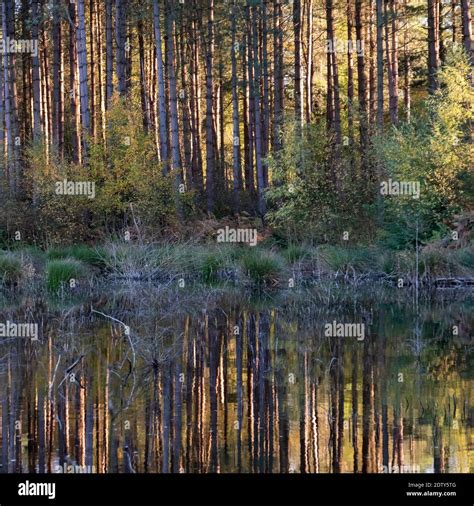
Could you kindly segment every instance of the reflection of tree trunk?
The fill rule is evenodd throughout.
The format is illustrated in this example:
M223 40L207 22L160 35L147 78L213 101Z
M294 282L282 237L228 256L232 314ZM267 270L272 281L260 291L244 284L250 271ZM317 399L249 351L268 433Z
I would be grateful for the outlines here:
M218 455L217 450L218 446L217 441L218 436L217 421L218 423L217 388L218 358L218 338L216 324L214 318L209 318L208 323L209 362L209 384L210 406L210 459L208 471L211 472L216 472L218 468Z
M222 373L221 376L222 386L221 390L222 394L221 403L223 407L223 428L224 450L224 455L225 461L227 464L228 454L228 362L227 358L228 356L227 349L229 345L227 334L225 334L221 340L221 357L222 365L221 369ZM226 326L227 328L229 324L227 320Z
M273 460L274 446L273 442L274 434L274 391L273 387L274 383L274 377L272 372L272 377L266 379L265 383L265 387L267 402L267 417L268 421L267 430L267 445L268 461L266 470L269 474L273 472ZM273 372L273 367L270 348L268 344L266 352L266 362L271 370Z
M384 382L382 388L382 464L384 467L384 469L388 469L389 461L389 446L388 423L388 417L387 394L387 388L386 381L384 378Z
M193 433L193 459L196 464L196 470L201 473L203 469L202 466L202 440L203 436L202 419L203 397L203 353L201 345L201 336L199 335L196 345L196 370L195 381L194 418L195 427Z
M8 449L9 448L8 441L8 398L9 397L5 396L2 402L2 473L8 473L8 464L9 460Z
M243 330L242 319L240 315L235 325L238 327L238 332L236 336L236 348L237 388L237 471L239 474L242 470L242 457L241 438L243 418L243 382L242 378L243 366L243 338L242 334Z
M186 439L185 446L186 444L185 459L185 470L188 474L191 470L192 457L193 425L193 410L192 412L193 404L193 393L198 389L195 389L195 374L196 369L193 367L195 363L195 340L191 337L191 333L188 331L186 336L187 338L187 351L186 374Z
M67 449L67 442L66 437L67 435L65 422L66 418L66 411L65 407L66 395L66 389L63 385L62 391L58 392L58 421L58 442L59 464L61 466L63 466Z
M174 428L173 459L173 472L180 472L180 459L182 440L181 442L182 430L182 383L181 376L182 369L181 358L183 350L182 349L182 340L180 344L177 357L175 361L174 390L174 407L175 411L174 424L175 430ZM186 324L185 335L188 333L188 324Z
M367 339L364 342L363 367L363 420L362 463L362 473L373 472L373 459L375 447L374 407L374 389L373 378L372 355L369 350L370 344Z
M151 464L150 460L151 450L150 452L151 447L150 443L151 441L151 437L152 418L152 414L150 396L148 392L145 399L145 447L143 451L143 469L146 474L150 472Z
M353 360L352 377L351 381L352 385L352 435L353 457L353 472L358 474L359 468L359 452L358 429L358 353L356 348L353 352Z
M258 458L259 465L258 466L259 472L264 472L265 468L265 406L266 402L265 395L265 372L266 368L265 355L267 344L269 329L269 321L267 313L261 313L259 317L259 332L258 336L259 344L258 375L258 394L259 392L258 417L259 433L258 437L259 441Z
M280 473L288 473L289 469L289 419L287 409L287 392L286 383L287 379L280 368L276 376L277 386L278 413L279 421L278 425L279 429L279 447L280 469ZM286 352L283 348L277 351L277 362L283 362L286 360Z
M313 454L314 472L317 473L319 472L319 421L317 407L318 396L317 395L317 378L312 385L311 400L312 424L313 450Z
M340 367L342 367L341 362L341 344L339 339L331 350L333 362L330 369L330 375L329 379L330 383L330 438L329 442L331 450L332 460L331 464L333 472L337 473L341 472L341 453L343 422L343 397L341 405L341 385L340 387L341 378Z
M27 435L28 439L27 448L28 473L34 473L35 471L37 439L35 436L36 425L37 421L36 410L37 406L32 402L36 403L36 397L29 388L27 392L26 406L27 422Z
M8 383L9 387L6 394L10 397L9 426L8 443L8 472L12 473L15 472L15 462L14 458L15 452L15 424L16 416L15 393L15 380L13 376L14 374L11 369L11 364L9 364L10 368L9 373Z
M100 406L101 388L99 385L95 396L94 408L95 416L95 452L96 472L100 473L101 452L103 451L103 441L101 441L101 413ZM101 361L99 357L98 366L98 377L100 377L101 365ZM148 440L148 431L146 431L146 440Z
M441 427L440 426L436 415L432 426L433 440L433 465L435 473L440 473L444 472L444 458L443 443Z
M44 408L44 397L41 388L39 388L38 393L38 442L39 448L38 473L45 473L45 431Z
M338 364L338 427L337 448L337 452L338 472L342 472L342 462L343 440L344 418L344 349L343 345L339 341L338 346L339 354L337 366Z
M106 377L104 398L103 409L102 415L104 420L103 427L103 435L102 435L104 443L103 454L103 458L102 469L105 474L108 470L108 459L109 447L108 443L109 423L108 408L109 404L110 380L110 370L107 366L106 373ZM106 355L106 363L109 363L109 346L108 344Z
M247 402L248 408L248 440L249 456L253 466L254 458L255 458L253 446L254 434L254 421L255 417L254 408L254 395L255 391L253 387L253 379L254 375L253 370L253 366L255 362L255 317L250 313L247 317L247 388L248 398Z
M93 446L94 424L94 412L93 399L92 378L91 376L87 382L86 398L85 403L85 465L90 466L89 469L93 464Z
M306 376L307 372L306 367L306 354L303 354L300 350L299 355L299 369L300 375L302 374L304 380L299 382L299 393L298 397L299 403L299 415L300 419L299 428L300 452L300 472L305 473L308 471L307 466L307 455L306 432L306 386L307 380Z
M169 452L170 440L170 428L171 422L170 417L171 405L170 407L171 399L171 368L169 362L166 366L165 373L163 379L163 417L162 440L162 446L163 450L162 459L162 473L169 473L170 450Z
M158 370L156 366L154 369L153 394L152 421L152 433L153 441L152 450L154 454L155 464L159 470L161 468L160 464L161 450L161 405L159 399L159 379Z

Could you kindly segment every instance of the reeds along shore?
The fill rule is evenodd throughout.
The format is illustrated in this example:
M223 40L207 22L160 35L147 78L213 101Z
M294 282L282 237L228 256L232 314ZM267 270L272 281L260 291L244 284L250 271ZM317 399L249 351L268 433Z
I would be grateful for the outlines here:
M416 284L423 286L469 286L473 284L474 256L471 248L430 250L421 252L418 256L413 252L400 252L386 251L371 247L347 247L327 246L313 247L301 245L284 248L267 246L203 245L190 243L143 245L127 243L110 243L101 247L86 246L56 247L45 251L29 247L0 252L0 282L3 287L24 287L35 284L51 292L57 292L62 288L64 293L93 284L97 286L108 281L151 281L168 286L179 283L201 283L209 285L227 283L239 286L258 286L272 288L292 289L301 284L334 280L343 283L382 283L400 288Z

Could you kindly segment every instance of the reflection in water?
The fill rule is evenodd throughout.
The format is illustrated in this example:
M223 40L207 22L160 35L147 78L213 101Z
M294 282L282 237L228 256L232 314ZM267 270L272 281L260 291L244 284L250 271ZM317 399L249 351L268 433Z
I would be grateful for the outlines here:
M103 309L128 324L131 330L128 336L122 325L85 310L46 310L40 302L31 304L43 313L44 322L41 342L13 338L0 340L1 471L6 472L197 472L319 473L336 472L474 472L472 429L474 423L472 343L469 339L469 310L460 303L424 306L416 318L408 301L392 305L360 306L355 304L330 312L315 310L301 315L279 308L247 309L233 303L173 313L144 315L139 312ZM324 336L324 324L335 321L365 323L365 338ZM33 308L23 308L15 318L26 318ZM453 335L453 325L457 325L459 335Z

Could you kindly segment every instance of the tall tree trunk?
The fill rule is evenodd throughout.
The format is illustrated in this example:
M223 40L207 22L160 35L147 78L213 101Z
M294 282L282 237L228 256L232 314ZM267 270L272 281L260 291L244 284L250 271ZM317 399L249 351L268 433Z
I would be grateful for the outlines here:
M99 48L96 47L95 32L95 12L94 0L89 0L89 16L90 60L90 107L91 129L91 136L94 138L96 134L96 92L97 88L96 83L96 79L95 64Z
M273 18L274 41L273 42L274 77L273 120L273 149L278 152L281 147L280 134L283 118L283 58L282 56L283 48L282 9L281 0L275 0Z
M248 69L247 62L247 51L248 43L244 43L242 49L242 73L243 91L242 95L243 111L243 123L244 145L244 164L245 190L248 191L253 192L252 144L252 134L250 124L250 110Z
M191 70L191 82L192 80L190 101L191 105L191 117L193 136L193 158L192 162L193 166L193 179L195 187L201 192L203 189L203 167L201 145L201 118L200 95L200 84L198 60L199 50L199 38L197 34L196 22L197 12L196 4L194 2L191 36L190 46L191 60L190 58Z
M163 171L166 175L168 171L168 154L167 131L167 118L166 113L165 88L163 62L162 47L162 40L160 22L160 11L159 0L153 0L155 41L156 50L157 70L158 100L159 122L160 154L161 160L163 164Z
M390 111L391 121L393 125L398 125L398 99L399 77L399 65L398 61L399 57L398 50L398 0L391 0L390 4L392 29L391 35L392 37L392 44L391 65L392 87L390 97Z
M294 95L295 101L295 118L297 129L300 130L303 122L303 100L301 72L302 67L301 48L302 41L301 37L302 33L302 23L301 0L293 0L293 20L294 36L295 58L294 62L295 86L295 91Z
M434 93L438 87L437 79L436 75L439 67L439 41L438 37L439 31L438 25L439 19L438 13L439 5L439 0L428 0L428 88L430 93Z
M232 16L232 47L231 52L232 74L232 94L233 116L233 180L234 202L234 212L239 213L239 201L242 184L240 160L240 132L239 115L238 92L237 59L237 53L239 49L239 45L236 40L237 10L236 0L233 1Z
M76 1L70 0L69 5L69 16L70 20L69 39L69 55L70 77L69 84L71 104L72 136L71 148L73 162L78 163L82 158L82 150L80 138L80 134L79 107L77 83L77 60L76 37L77 28L76 27L77 20L76 11Z
M376 27L375 14L375 0L370 0L369 5L369 19L366 25L367 34L367 38L369 41L369 112L369 122L371 129L376 122L376 112L377 106L376 91L377 87L376 68L376 34L374 37L374 27Z
M263 218L266 212L266 206L264 193L265 191L265 184L263 168L262 151L262 130L259 87L260 79L260 66L258 48L258 31L257 27L258 7L253 7L252 23L253 33L252 37L253 43L253 54L254 78L251 87L255 102L254 113L255 148L255 153L257 176L258 204L259 214ZM300 107L301 105L301 96L300 98Z
M350 147L350 161L352 174L354 175L355 159L353 147L354 145L354 63L353 54L354 50L353 31L354 27L353 10L353 0L347 0L346 6L347 24L348 49L347 52L348 78L347 91L348 109L347 113L348 119L348 139Z
M176 82L175 61L174 27L175 21L175 9L171 0L167 0L166 27L166 31L168 58L168 75L169 85L170 107L171 144L171 153L172 169L174 172L176 191L181 181L181 170L180 151L179 136L178 113L177 88Z
M377 20L377 126L380 133L383 129L384 99L384 59L383 36L384 13L383 12L383 0L377 0L376 6Z
M455 44L457 40L457 33L456 14L457 0L451 0L451 14L452 34L452 40L453 44Z
M33 91L33 118L34 122L33 127L33 139L36 143L39 141L42 133L41 124L41 96L40 73L39 46L39 20L40 16L39 7L39 0L32 0L32 38L35 44L37 44L38 49L32 57L32 69ZM5 94L5 101L8 105L9 99Z
M11 194L15 195L18 188L18 176L15 143L18 135L17 128L16 87L15 83L16 79L16 75L14 65L14 53L10 54L5 50L3 57L3 91L5 122L5 139L6 145L6 149L5 153L9 187ZM15 38L14 27L11 26L13 13L12 11L13 7L9 1L5 0L2 4L2 29L3 37ZM1 117L0 121L4 121Z
M18 110L17 87L16 56L14 52L8 56L8 71L9 81L8 85L10 90L9 94L11 109L11 123L13 143L11 147L11 166L13 187L15 192L19 189L20 178L19 151L19 133ZM14 0L7 0L7 34L10 40L16 39L15 18L15 11L16 5Z
M189 189L191 189L193 184L192 155L193 136L194 132L191 128L190 113L191 115L189 99L190 97L188 80L190 68L189 63L190 59L189 50L189 46L184 36L185 33L190 33L190 24L184 16L184 10L180 9L180 28L179 32L176 30L175 38L176 42L176 47L179 48L180 60L180 65L177 66L181 69L180 99L182 123L184 159L184 172L186 175L186 182Z
M15 184L14 179L12 176L10 160L11 156L13 142L12 129L12 118L10 94L8 67L8 54L5 50L3 57L3 96L4 114L5 138L0 139L6 142L6 150L2 155L6 155L6 161L5 166L7 170L6 173L8 179L9 187L11 194L14 195L15 191ZM2 20L2 33L7 33L7 20L6 3L2 1L2 8L1 12ZM3 128L3 116L0 120Z
M270 81L268 55L268 0L264 0L262 6L262 56L263 78L263 101L262 110L263 118L262 122L263 126L262 130L263 140L263 154L265 161L269 151L270 135ZM263 175L265 188L268 186L268 167L266 161L263 162Z
M77 2L78 12L77 10L78 18L77 43L78 53L79 80L80 98L80 105L82 128L82 136L83 154L84 162L87 163L88 154L87 149L88 137L90 134L90 117L89 100L88 81L87 58L87 53L85 31L85 17L84 0L78 0Z
M358 83L359 114L360 132L360 140L362 155L362 162L361 164L363 172L368 170L367 150L368 146L368 121L367 98L367 84L364 53L363 51L359 51L357 59ZM355 0L355 12L356 38L360 43L362 45L364 41L362 19L363 19L362 4L362 0Z
M248 180L248 187L253 195L255 191L255 173L254 169L255 165L254 153L255 143L255 97L253 85L254 82L253 47L252 35L253 31L250 4L245 9L245 14L247 30L247 54L244 60L244 62L246 57L248 90L248 167L249 169L246 175L246 182Z
M407 122L410 122L411 118L411 83L410 85L411 77L411 62L410 55L405 51L405 56L404 61L405 59L404 76L404 99L405 117Z
M53 140L58 151L59 157L63 157L64 116L63 93L63 79L62 56L62 29L59 9L60 5L59 0L55 0L53 9Z
M117 77L118 91L121 96L125 95L127 91L126 58L126 5L125 0L116 0L116 17L115 21L116 25L116 65Z
M339 146L341 142L341 130L340 101L339 80L335 38L333 10L333 0L326 0L327 39L331 42L331 48L329 62L330 62L331 70L330 74L332 79L333 116L331 123L331 128L335 136L334 140L337 146Z
M43 31L42 36L42 41L41 78L42 93L41 94L43 99L42 104L42 114L44 138L46 160L49 161L50 148L50 144L52 137L52 122L51 113L52 109L51 105L50 82L49 83L50 76L46 38L46 32Z
M31 70L31 58L29 54L23 52L22 57L22 67L21 71L22 77L22 106L20 124L20 130L22 137L22 145L25 145L27 140L31 138L32 134L32 125L33 123L31 115L31 90L32 86L30 84ZM22 38L26 40L31 37L29 27L30 20L29 15L29 0L22 0L21 12L22 26ZM4 118L1 114L0 118Z
M385 42L386 50L387 70L388 80L389 102L389 106L390 118L393 125L393 102L394 90L393 67L393 52L391 48L391 43L392 39L390 30L391 28L391 20L390 22L391 11L389 11L389 5L390 0L385 0L384 8L385 26Z
M470 0L462 0L461 4L462 12L463 41L465 49L470 61L472 67L474 65L474 48L472 27L471 4Z
M106 77L106 104L108 108L113 92L113 0L106 0L106 46L106 71L105 69Z
M149 132L150 122L150 113L148 97L148 93L146 75L145 49L144 44L144 37L143 35L144 31L143 22L140 18L137 23L138 38L139 48L139 57L140 79L140 95L143 119L143 125L145 132Z
M313 68L313 18L313 0L308 0L307 7L307 57L306 84L306 122L310 124L313 111L313 75L314 77Z
M210 214L214 209L215 197L214 193L215 189L215 142L213 122L213 104L214 100L213 77L214 45L214 0L209 0L208 24L207 33L206 70L206 183L207 209Z

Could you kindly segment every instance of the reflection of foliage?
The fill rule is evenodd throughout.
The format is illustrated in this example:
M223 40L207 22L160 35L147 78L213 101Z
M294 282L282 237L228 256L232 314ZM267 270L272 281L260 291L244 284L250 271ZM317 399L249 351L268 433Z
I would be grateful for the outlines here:
M448 381L454 379L454 376L458 374L459 368L458 360L459 348L454 345L449 348L444 348L441 354L439 349L430 351L426 354L430 357L427 360L427 378L437 381Z

